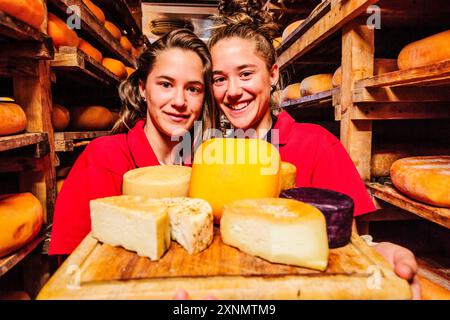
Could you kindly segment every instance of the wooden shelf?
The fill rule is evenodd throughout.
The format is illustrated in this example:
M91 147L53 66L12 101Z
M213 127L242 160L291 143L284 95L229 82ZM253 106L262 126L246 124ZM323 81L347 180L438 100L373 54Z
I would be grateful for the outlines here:
M81 132L55 132L55 152L62 152L73 151L74 147L81 146L87 144L84 142L74 142L74 140L82 140L91 139L103 136L109 135L111 131L85 131Z
M119 41L112 36L95 16L91 12L81 0L49 0L49 3L59 10L62 15L66 15L67 10L69 6L75 5L80 8L81 20L81 24L82 30L88 34L106 49L116 58L120 60L129 66L135 66L135 59L120 45Z
M33 41L44 42L48 37L31 26L7 14L0 10L0 39L2 40L6 39L10 40L12 39L26 41Z
M98 62L77 48L75 47L60 47L58 52L55 53L55 59L51 61L51 65L52 69L58 77L66 78L77 83L84 85L98 86L98 85L118 87L118 86L122 80Z
M400 208L412 213L420 217L433 222L450 229L450 209L437 207L418 202L407 197L401 194L391 185L382 185L378 183L366 183L367 187L369 188L369 192L374 196Z
M367 0L339 1L328 0L315 9L311 15L283 42L278 51L278 58L277 62L281 70L285 68L308 52L315 48L326 39L332 35L347 23L366 11L369 6L378 2L378 0Z
M10 270L21 261L26 257L47 238L47 231L41 231L41 233L23 247L17 251L16 251L5 257L0 258L0 276L4 275L4 274Z
M285 102L281 104L281 108L286 110L289 114L300 114L304 116L320 117L321 114L323 114L324 110L328 110L332 111L333 107L332 98L333 100L333 90L324 91L319 93L303 97L299 99Z
M0 151L4 151L13 149L32 145L37 144L44 141L47 141L47 133L24 133L22 134L12 135L8 136L0 137Z

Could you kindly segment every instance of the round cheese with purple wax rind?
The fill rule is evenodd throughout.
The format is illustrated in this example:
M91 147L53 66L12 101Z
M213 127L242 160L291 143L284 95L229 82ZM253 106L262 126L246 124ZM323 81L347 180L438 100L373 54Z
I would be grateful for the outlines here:
M325 215L327 226L327 233L329 245L330 248L335 248L343 246L349 243L351 235L354 207L354 202L350 197L344 194L330 190L317 188L293 188L281 192L280 197L285 198L293 199L307 203L319 209Z

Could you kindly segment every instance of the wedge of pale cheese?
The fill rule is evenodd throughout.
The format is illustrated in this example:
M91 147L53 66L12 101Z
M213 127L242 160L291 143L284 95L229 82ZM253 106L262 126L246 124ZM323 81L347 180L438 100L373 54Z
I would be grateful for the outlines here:
M191 172L191 168L186 166L172 165L161 165L159 166L150 166L131 170L125 173L123 177L123 185L122 189L124 195L140 195L154 198L173 197L183 197L188 195Z
M296 200L276 198L263 198L259 199L250 199L238 200L232 203L225 205L220 224L221 235L225 244L236 247L246 253L263 258L271 262L293 265L315 269L323 271L327 266L329 253L325 218L319 210L312 206Z
M131 196L123 195L91 200L90 204L91 214L92 236L103 242L115 246L121 246L128 250L137 252L138 255L147 257L153 260L159 260L169 247L171 242L169 216L167 206L160 201L139 196Z
M212 208L206 200L183 197L176 197L174 198L166 198L162 199L164 203L168 208L171 228L171 235L172 239L179 243L190 254L194 254L204 250L210 245L213 239L213 219Z

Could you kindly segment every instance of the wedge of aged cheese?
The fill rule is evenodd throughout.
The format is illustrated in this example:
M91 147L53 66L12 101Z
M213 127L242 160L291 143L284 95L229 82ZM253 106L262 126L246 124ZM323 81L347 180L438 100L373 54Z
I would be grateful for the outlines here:
M400 70L420 67L443 61L450 59L450 46L448 45L450 42L450 30L447 30L423 39L416 41L405 46L400 52L397 61L398 66Z
M191 168L186 166L172 165L162 165L160 166L150 166L131 170L125 173L123 177L123 185L122 190L124 195L140 195L154 198L173 197L183 197L188 196L191 172Z
M296 166L288 162L282 161L281 166L281 191L288 189L295 188L296 186Z
M301 96L303 97L332 89L332 82L333 74L318 74L316 75L310 76L301 81L300 88Z
M183 197L175 197L173 198L165 198L161 199L168 208L171 230L171 238L177 242L190 254L195 254L207 248L211 243L213 239L213 221L212 208L206 200Z
M392 164L390 172L392 181L397 189L414 199L437 206L446 207L450 207L450 155L448 156L434 156L410 157L397 160Z
M170 233L170 226L168 210L167 206L160 201L138 196L129 196L123 195L97 199L90 202L92 232L92 236L105 243L115 246L121 246L129 250L137 252L138 255L148 257L152 260L159 260L169 247L171 242Z
M224 243L236 247L246 253L260 257L275 263L281 263L305 267L324 271L327 266L329 253L325 219L323 214L315 207L296 200L277 198L267 198L263 199L244 199L225 205L220 226L221 235Z
M281 162L278 150L271 144L263 140L257 139L233 138L211 139L204 142L197 150L195 154L189 190L189 197L204 199L211 204L216 224L220 222L223 206L235 200L249 198L257 198L278 197L280 190L280 172Z

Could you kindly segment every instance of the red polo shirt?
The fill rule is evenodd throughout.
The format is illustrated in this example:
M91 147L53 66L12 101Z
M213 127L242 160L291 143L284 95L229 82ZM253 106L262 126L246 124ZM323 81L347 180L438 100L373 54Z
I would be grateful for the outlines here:
M141 120L128 133L102 137L92 140L77 160L65 181L56 201L50 245L49 254L70 254L91 230L89 202L94 199L121 194L123 174L128 171L137 167L159 165L158 160L151 147L143 129L145 121Z
M328 189L344 193L351 197L354 201L355 205L355 210L354 215L356 216L376 210L376 209L353 162L343 146L337 138L321 126L312 124L296 123L294 119L284 110L279 116L274 128L279 130L279 150L282 160L289 162L295 165L297 169L296 183L298 187L314 187ZM275 138L274 133L272 133L272 138Z

